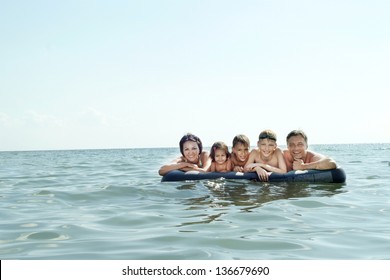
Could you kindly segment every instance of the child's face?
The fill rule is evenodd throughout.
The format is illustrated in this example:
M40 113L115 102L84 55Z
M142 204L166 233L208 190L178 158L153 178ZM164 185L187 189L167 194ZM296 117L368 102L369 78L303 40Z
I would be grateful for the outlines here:
M261 153L264 157L268 157L272 156L272 155L275 150L277 146L276 141L274 140L269 139L265 138L267 139L262 139L258 141L258 146Z
M237 143L233 148L232 151L235 155L236 157L239 161L244 162L246 161L249 154L249 147L241 143Z
M219 164L221 164L225 162L227 158L226 153L225 151L221 149L217 149L215 152L215 161Z

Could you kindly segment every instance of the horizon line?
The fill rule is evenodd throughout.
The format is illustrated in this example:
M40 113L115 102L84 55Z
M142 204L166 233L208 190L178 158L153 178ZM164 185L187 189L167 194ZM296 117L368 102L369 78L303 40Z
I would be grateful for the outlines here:
M41 149L31 149L9 150L0 150L0 152L36 152L57 151L79 151L86 150L84 151L93 150L122 150L143 149L169 149L180 148L177 146L163 146L159 147L137 147L105 148L63 148ZM333 144L328 143L310 144L309 147L312 145L323 145L321 146L328 145L357 145L378 144L390 144L390 142L357 142L353 143L331 143ZM277 145L280 146L284 147L287 145L283 144L281 145ZM204 148L209 148L212 146L204 146ZM257 146L252 146L249 148L254 148ZM227 147L231 148L231 145Z

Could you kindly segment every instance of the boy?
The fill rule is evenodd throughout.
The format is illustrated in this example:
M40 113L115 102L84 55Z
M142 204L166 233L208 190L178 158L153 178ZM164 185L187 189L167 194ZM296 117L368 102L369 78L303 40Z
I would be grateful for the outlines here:
M241 134L234 136L233 142L231 158L231 160L233 167L233 171L238 172L244 172L244 168L248 160L249 156L249 152L250 142L248 137L242 134Z
M250 154L246 165L245 166L245 171L250 172L256 171L259 177L263 181L268 181L269 172L285 173L287 172L287 168L285 160L282 152L280 148L278 148L276 143L277 139L276 135L273 131L269 130L264 130L259 134L258 148L252 150Z

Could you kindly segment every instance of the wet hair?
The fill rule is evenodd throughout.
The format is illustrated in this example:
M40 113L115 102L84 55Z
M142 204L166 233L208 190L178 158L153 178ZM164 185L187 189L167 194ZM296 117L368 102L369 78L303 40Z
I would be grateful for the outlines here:
M240 135L236 135L233 139L232 147L235 147L236 145L236 144L240 143L245 146L250 147L250 141L248 137L242 134L238 134Z
M231 157L230 156L230 153L228 147L224 142L220 141L218 141L213 144L210 151L210 157L214 163L215 159L215 154L218 149L224 150L225 153L227 158Z
M302 136L304 139L306 143L307 146L308 142L308 138L305 132L301 130L294 130L292 131L288 134L286 138L286 142L288 142L289 138L293 137L294 136Z
M199 150L199 154L202 153L203 146L201 141L199 137L195 136L194 134L188 133L182 137L179 143L180 151L183 156L184 156L183 150L183 146L185 142L189 141L193 141L193 142L197 143Z
M266 130L262 131L259 135L259 140L265 139L269 139L272 140L277 141L277 137L276 133L271 130Z

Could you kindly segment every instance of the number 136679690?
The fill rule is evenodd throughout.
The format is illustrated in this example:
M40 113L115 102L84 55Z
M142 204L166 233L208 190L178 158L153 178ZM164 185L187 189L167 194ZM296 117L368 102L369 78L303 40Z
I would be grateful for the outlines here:
M218 276L231 275L258 275L258 276L262 275L267 276L269 273L269 268L267 267L216 267L216 275Z

